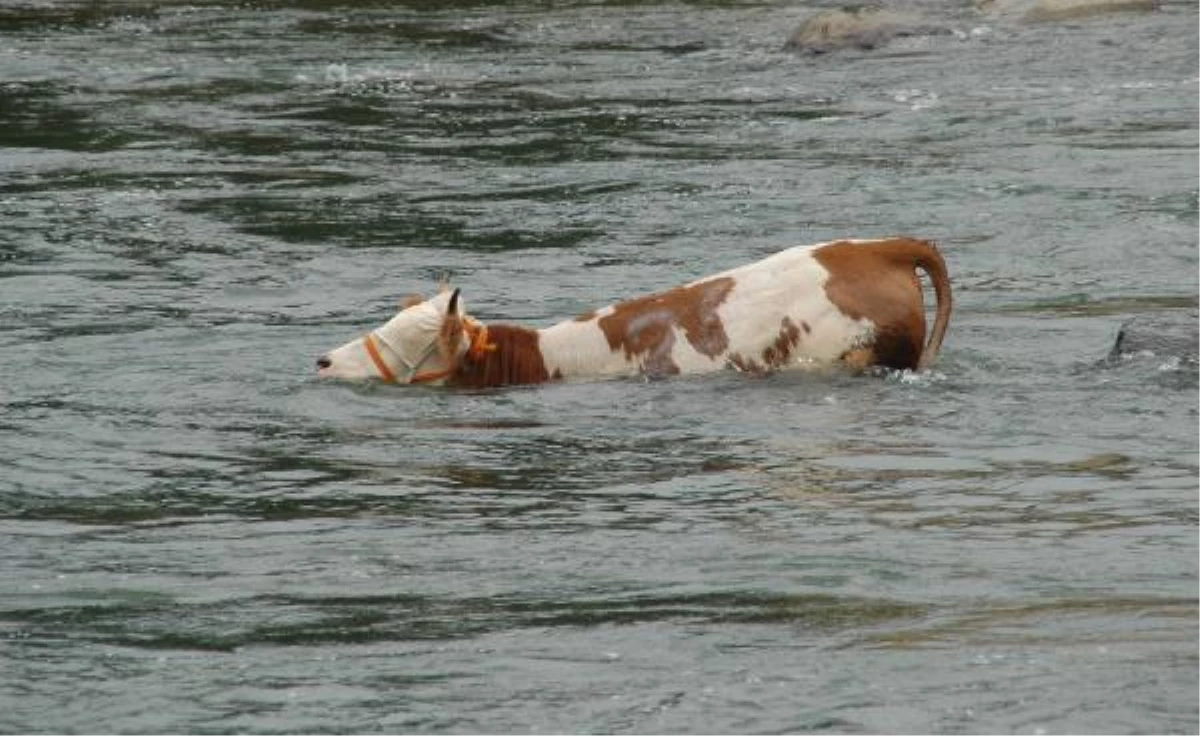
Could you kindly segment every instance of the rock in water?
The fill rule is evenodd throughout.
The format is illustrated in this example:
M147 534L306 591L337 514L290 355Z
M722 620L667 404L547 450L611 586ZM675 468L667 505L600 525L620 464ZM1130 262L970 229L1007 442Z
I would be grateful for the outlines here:
M981 0L978 6L981 10L1001 16L1012 17L1024 22L1057 22L1088 18L1101 15L1126 12L1145 12L1157 10L1162 0Z
M948 28L942 28L931 25L914 16L879 8L862 8L855 10L828 10L820 12L804 21L796 30L785 45L786 49L805 53L820 54L847 48L872 49L885 45L895 38L909 36L946 34L950 32Z
M1195 363L1200 355L1200 314L1196 311L1168 311L1138 315L1126 321L1119 330L1113 346L1105 360L1111 364L1124 358L1148 355L1165 359L1178 359L1185 362Z

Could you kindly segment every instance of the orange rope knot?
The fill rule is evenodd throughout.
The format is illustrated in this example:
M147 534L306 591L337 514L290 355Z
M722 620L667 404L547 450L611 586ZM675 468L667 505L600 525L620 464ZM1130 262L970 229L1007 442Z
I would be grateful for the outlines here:
M479 361L488 353L496 351L497 345L488 341L488 326L469 318L465 321L464 328L471 341L467 354L473 360Z

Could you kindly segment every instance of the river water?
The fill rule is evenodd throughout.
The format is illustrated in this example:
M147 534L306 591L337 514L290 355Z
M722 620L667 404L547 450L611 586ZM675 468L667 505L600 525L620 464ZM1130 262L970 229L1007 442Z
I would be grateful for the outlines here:
M802 2L472 3L199 0L176 3L7 0L0 10L0 732L1197 732L1197 4L1168 1L1159 11L1035 25L942 1L918 8L949 32L816 56L784 50L789 33L819 6ZM940 362L930 374L711 376L654 381L622 380L472 392L316 381L314 358L389 318L401 298L451 280L479 319L539 325L745 263L794 244L902 233L938 240L949 264L957 305ZM1194 347L1106 357L1125 321L1174 319Z

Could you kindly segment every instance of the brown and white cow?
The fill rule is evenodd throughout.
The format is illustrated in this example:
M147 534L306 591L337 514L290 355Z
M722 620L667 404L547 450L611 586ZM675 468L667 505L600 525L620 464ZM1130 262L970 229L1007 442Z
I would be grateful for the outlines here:
M395 383L481 387L539 383L553 380L638 375L657 376L731 369L759 373L794 367L842 365L855 369L876 366L904 369L928 369L939 353L951 312L951 292L945 264L934 244L906 237L877 240L845 240L785 250L761 260L657 294L635 298L541 329L505 324L485 325L468 316L458 289L409 304L387 323L317 359L318 376L352 379L376 378ZM927 343L923 296L917 269L929 275L936 297L935 321Z

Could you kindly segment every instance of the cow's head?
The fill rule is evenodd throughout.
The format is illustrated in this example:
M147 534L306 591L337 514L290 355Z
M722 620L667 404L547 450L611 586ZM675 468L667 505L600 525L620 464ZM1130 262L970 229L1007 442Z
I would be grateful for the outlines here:
M469 337L466 332L469 323L459 290L444 290L432 299L409 298L402 309L391 320L363 336L317 358L318 376L322 378L338 378L354 380L381 379L386 382L440 385L451 373L466 350Z

